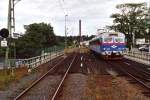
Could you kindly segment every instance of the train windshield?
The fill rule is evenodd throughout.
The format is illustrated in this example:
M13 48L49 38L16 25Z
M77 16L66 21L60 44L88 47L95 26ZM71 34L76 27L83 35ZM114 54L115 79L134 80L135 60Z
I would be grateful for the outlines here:
M116 38L114 39L116 43L123 43L124 42L124 38Z
M105 37L104 40L104 42L112 42L112 38L110 37Z

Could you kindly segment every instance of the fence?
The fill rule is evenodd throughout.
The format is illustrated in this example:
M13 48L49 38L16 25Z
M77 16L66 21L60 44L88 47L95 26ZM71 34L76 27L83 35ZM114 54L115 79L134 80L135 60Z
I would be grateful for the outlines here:
M150 65L150 53L146 52L142 52L138 51L140 52L136 51L132 52L134 51L125 51L124 54L126 58L139 62L147 65Z
M40 56L38 56L26 59L9 59L9 60L8 63L9 61L8 67L9 65L8 69L9 68L13 67L11 68L17 67L15 68L22 67L27 67L31 69L33 69L40 65L45 63L59 56L64 54L64 53L63 49L56 49L50 52L44 52L46 53L42 52L44 53Z

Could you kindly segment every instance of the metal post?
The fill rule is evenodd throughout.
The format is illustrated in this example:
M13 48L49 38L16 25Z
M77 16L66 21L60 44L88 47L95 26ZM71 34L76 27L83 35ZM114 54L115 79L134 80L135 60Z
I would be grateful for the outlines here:
M134 49L135 45L135 33L133 31L132 36L133 41L131 42L133 42L133 46L132 49Z
M13 37L13 33L15 30L15 10L14 9L15 5L15 1L17 0L9 0L8 11L8 26L7 26L10 34L9 37L12 38Z
M9 36L10 38L12 33L11 28L11 21L12 13L11 15L12 5L12 0L9 0L8 11L8 18L7 27L9 31L9 35L10 34ZM7 45L5 55L5 60L4 69L7 69L8 65L8 61L9 49L9 45Z
M12 14L12 24L11 29L12 27L13 32L15 32L15 8L14 10L15 4L15 0L12 0L12 10L11 8ZM13 33L12 36L13 38Z
M150 41L149 43L149 55L150 53Z
M80 44L81 40L81 20L79 20L79 49L81 45L80 46L81 42Z
M52 65L51 62L52 57L51 56L51 49L50 52L50 67Z
M65 15L65 50L67 47L67 28L66 24L67 16L69 15Z
M9 47L7 45L5 55L5 60L4 69L7 69L8 65L8 57Z
M148 7L148 25L150 25L150 1L149 0ZM150 38L150 26L148 28L149 31L148 32L148 37ZM149 40L149 55L150 53L150 39Z
M8 4L8 22L7 22L7 27L9 31L9 38L12 38L13 37L13 32L15 32L15 11L14 8L16 4L18 3L19 1L21 1L21 0L9 0L9 4ZM5 52L5 68L8 65L9 45L7 46L7 48L6 48L6 52ZM10 43L9 43L10 44Z
M9 31L10 34L9 35L10 38L12 32L11 31L11 19L12 15L11 12L12 0L9 0L8 11L8 20L7 27Z
M16 67L16 44L14 42L14 55L15 63L14 67Z
M10 39L13 35L12 36L12 31L14 31L15 31L15 26L14 28L15 23L14 19L15 21L14 14L14 0L9 0L8 11L8 20L7 27L9 31L10 35L9 36ZM5 54L5 66L4 66L7 70L7 67L11 67L8 65L9 61L8 59L9 53L9 44L11 43L8 43ZM12 74L13 76L13 72L14 72L12 68ZM14 29L14 30L13 30L13 29Z

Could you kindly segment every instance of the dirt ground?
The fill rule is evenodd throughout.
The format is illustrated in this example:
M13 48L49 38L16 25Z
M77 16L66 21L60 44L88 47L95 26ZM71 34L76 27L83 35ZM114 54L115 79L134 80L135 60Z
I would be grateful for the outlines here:
M128 82L128 81L121 77L113 77L109 75L89 75L88 78L87 85L85 91L85 98L82 100L150 100L150 98L144 96L141 92L141 90L140 90L133 85Z
M114 77L110 75L92 75L74 74L70 74L65 82L65 83L62 90L61 94L58 100L150 100L150 98L149 98L145 96L141 93L141 89L140 91L135 84L130 84L125 78L121 77Z

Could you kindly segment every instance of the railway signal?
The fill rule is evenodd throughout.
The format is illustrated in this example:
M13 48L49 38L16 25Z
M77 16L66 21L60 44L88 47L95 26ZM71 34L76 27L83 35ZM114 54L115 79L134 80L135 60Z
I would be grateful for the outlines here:
M4 38L7 38L9 36L9 32L8 29L4 28L0 30L0 36Z
M1 47L7 47L7 43L6 39L9 35L9 33L8 29L4 28L0 30L0 36L5 39L1 41Z

